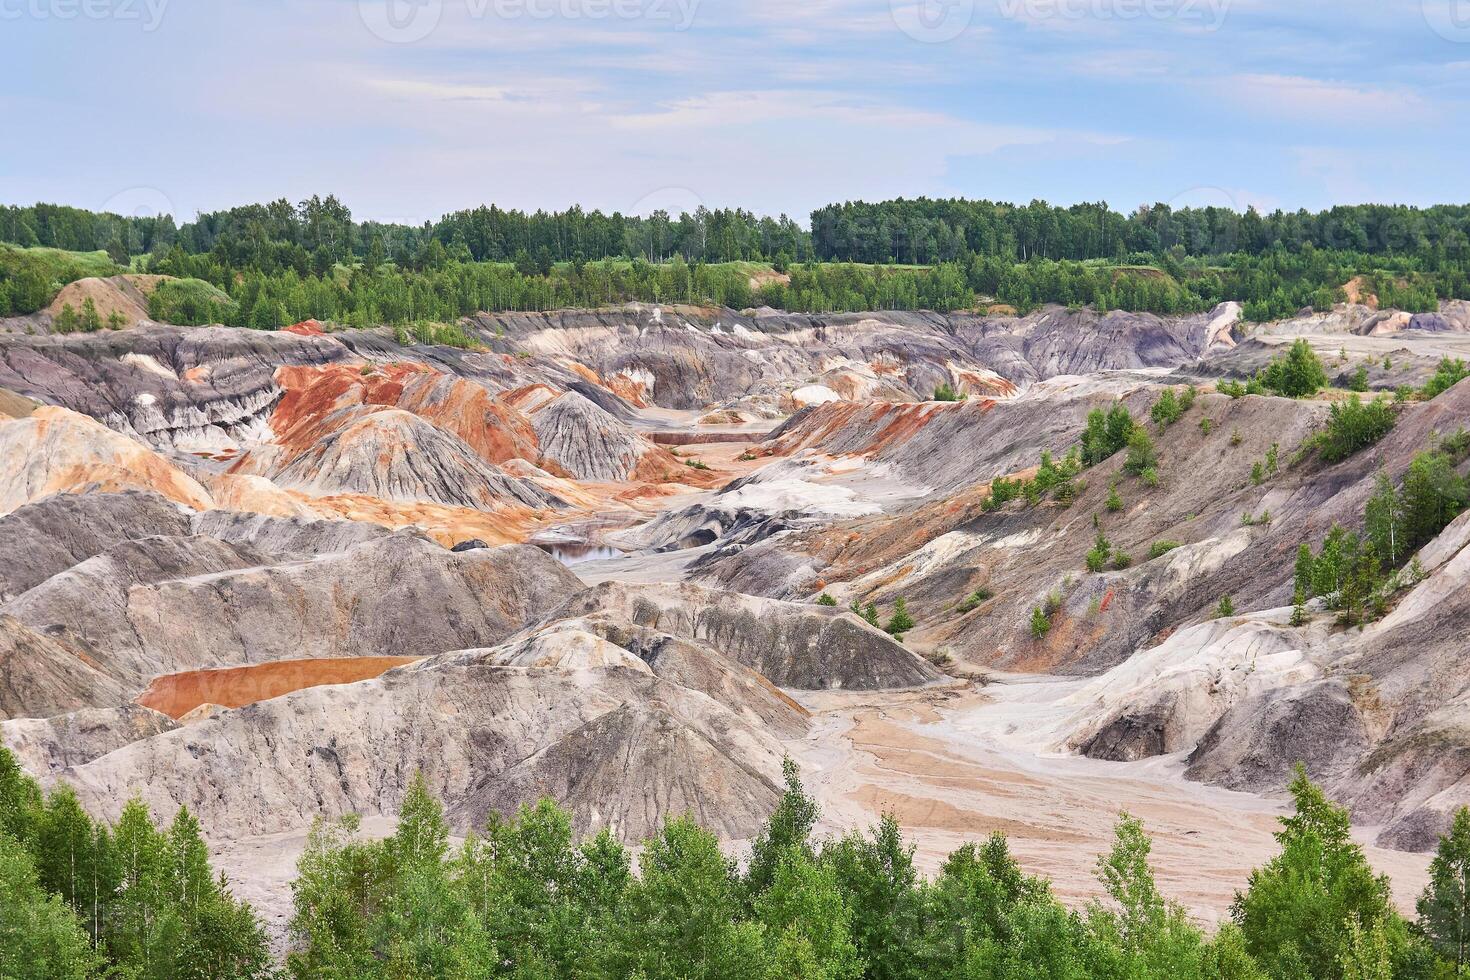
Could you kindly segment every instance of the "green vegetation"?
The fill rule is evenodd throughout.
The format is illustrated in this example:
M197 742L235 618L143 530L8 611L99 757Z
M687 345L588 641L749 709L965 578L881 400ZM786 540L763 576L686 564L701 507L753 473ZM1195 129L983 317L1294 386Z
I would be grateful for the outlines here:
M1124 465L1124 471L1141 477L1156 469L1159 459L1152 440L1143 429L1135 429L1129 437L1127 445L1127 458Z
M826 607L836 607L838 604L835 598L825 591L817 598L817 604Z
M981 587L973 592L956 607L956 612L963 614L968 613L994 597L993 592L987 588Z
M1087 466L1095 466L1109 458L1126 447L1137 426L1126 406L1119 402L1106 412L1100 409L1090 410L1082 439L1082 457Z
M1114 513L1122 511L1125 505L1115 482L1110 488L1105 502L1105 506L1108 511Z
M1051 618L1042 607L1034 607L1030 619L1030 630L1033 638L1039 641L1049 634L1052 626Z
M235 316L230 298L223 290L199 279L161 280L149 297L149 317L157 321L185 325L199 325L223 323ZM267 322L263 320L258 324L263 330L293 324L282 305L278 310L271 310L272 315ZM261 307L263 315L267 308Z
M1390 432L1396 421L1395 413L1387 399L1381 396L1365 404L1355 393L1345 400L1332 403L1326 429L1313 437L1302 447L1304 451L1318 450L1322 459L1330 463L1341 461L1374 444Z
M74 252L42 247L20 248L0 242L0 316L21 315L39 310L50 304L63 285L81 278L111 276L121 271L105 252Z
M864 607L859 601L855 600L849 606L850 611L875 627L879 627L879 614L876 605L870 602Z
M316 823L297 865L285 975L298 980L337 978L560 978L904 980L987 977L1273 980L1452 976L1467 963L1470 905L1463 882L1470 867L1470 810L1460 810L1438 848L1413 924L1398 916L1386 877L1375 874L1350 834L1347 812L1330 802L1300 767L1290 786L1294 808L1280 820L1279 853L1251 874L1225 925L1208 934L1160 892L1151 861L1151 843L1142 822L1120 814L1112 846L1095 864L1103 897L1074 910L1061 905L1047 881L1024 874L1000 833L955 849L932 879L923 877L894 817L834 839L813 836L821 812L787 759L784 794L754 840L744 869L723 854L716 837L686 817L671 818L635 855L606 830L578 837L570 815L548 799L499 817L454 846L442 807L418 775L410 785L393 835L377 841L363 836L357 816ZM65 787L47 797L0 752L0 975L21 978L276 977L257 919L211 874L198 823L184 811L167 829L155 828L141 804L130 804L115 827L92 822Z
M947 382L943 382L935 389L933 399L935 401L948 402L964 401L964 396L957 393L953 387Z
M1470 369L1463 360L1444 357L1440 362L1435 373L1421 390L1422 396L1428 400L1436 397L1470 375Z
M1220 600L1215 609L1214 614L1214 618L1226 618L1235 615L1235 607L1231 596L1225 595Z
M1470 451L1460 438L1450 438L1438 449L1415 454L1397 490L1387 473L1378 473L1374 492L1364 507L1364 531L1360 535L1334 524L1315 555L1305 543L1299 551L1296 567L1296 592L1298 603L1317 596L1324 597L1329 608L1339 611L1342 623L1350 625L1381 616L1391 595L1416 583L1421 576L1415 561L1405 573L1404 564L1470 504L1470 481L1457 473L1456 466Z
M1271 361L1258 377L1261 386L1266 390L1285 397L1298 398L1310 397L1327 385L1327 376L1321 362L1305 339L1296 339L1286 354Z
M1342 284L1360 275L1385 305L1416 311L1434 309L1440 299L1470 297L1467 208L1361 206L1316 214L1146 207L1126 216L1097 203L1058 208L1038 201L1024 206L984 201L928 200L831 205L812 212L810 233L785 216L764 218L739 209L705 209L675 216L661 211L642 217L582 210L532 214L490 206L458 211L421 226L358 222L338 199L315 196L297 204L281 200L204 214L179 227L172 217L130 218L49 205L0 208L0 241L93 254L107 260L107 270L46 275L44 295L34 278L18 287L0 264L0 311L29 312L44 305L64 281L124 266L207 281L228 292L235 306L225 322L245 327L315 318L354 325L452 319L481 310L537 310L628 301L717 303L739 308L761 305L796 311L931 309L946 312L1000 302L1024 313L1044 303L1175 314L1202 311L1228 298L1241 301L1248 320L1277 319L1342 300Z
M1153 543L1150 547L1148 554L1149 560L1153 560L1162 556L1165 554L1182 546L1181 543L1167 540L1161 540Z
M200 825L187 809L180 809L168 827L159 828L145 806L136 799L128 803L114 826L95 822L82 809L70 788L61 785L44 796L36 782L23 773L10 752L0 747L0 938L0 975L8 977L101 977L105 968L121 976L148 978L201 977L238 978L271 976L273 972L263 930L250 907L233 899L223 878L212 872Z
M893 614L884 628L885 632L897 639L902 640L904 634L914 628L915 622L909 614L906 607L906 601L902 596L896 600Z
M1181 399L1177 398L1172 388L1166 388L1152 407L1150 411L1150 417L1162 430L1182 418L1186 408Z
M1086 568L1089 572L1096 573L1103 571L1107 566L1110 560L1112 552L1111 544L1100 527L1096 533L1094 545L1085 557Z

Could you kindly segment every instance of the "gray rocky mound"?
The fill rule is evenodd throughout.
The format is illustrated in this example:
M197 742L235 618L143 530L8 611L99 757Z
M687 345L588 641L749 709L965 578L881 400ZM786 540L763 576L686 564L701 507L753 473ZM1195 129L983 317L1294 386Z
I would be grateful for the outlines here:
M611 612L635 624L711 646L761 674L778 686L799 689L850 689L867 690L918 686L938 681L943 675L886 634L843 610L746 596L687 584L639 586L608 582L578 594L553 615L557 618Z
M628 425L576 392L566 392L535 411L532 420L542 457L576 479L603 482L623 481L630 478L644 455L655 450L652 444L632 430Z
M151 538L122 544L50 579L0 609L34 629L58 634L128 689L141 690L154 676L188 670L302 658L427 655L498 642L544 611L561 603L583 586L577 578L538 547L516 546L454 554L415 533L401 532L308 560L277 563L256 551L203 536ZM116 703L111 699L91 702L99 706Z

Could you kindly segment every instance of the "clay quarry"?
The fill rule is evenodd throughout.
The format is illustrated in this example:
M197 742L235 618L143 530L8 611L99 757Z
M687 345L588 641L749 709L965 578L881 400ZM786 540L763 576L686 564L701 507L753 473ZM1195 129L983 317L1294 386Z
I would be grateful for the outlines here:
M469 317L469 349L402 342L390 328L342 330L315 323L279 331L159 325L142 319L137 283L76 282L139 321L123 329L63 336L11 322L0 343L0 739L43 784L68 783L90 811L110 819L135 794L164 818L186 804L208 829L218 865L279 933L289 912L291 871L313 819L356 813L388 825L421 770L460 834L545 795L560 801L579 827L638 843L670 816L691 812L738 856L780 797L782 758L797 760L833 834L895 812L929 869L962 842L1004 830L1025 870L1051 877L1069 902L1097 893L1089 857L1105 849L1120 809L1145 821L1162 887L1204 922L1221 919L1250 869L1268 859L1292 766L1299 762L1352 812L1357 836L1406 909L1423 887L1429 850L1470 795L1470 513L1455 519L1417 552L1415 570L1376 619L1352 626L1294 590L1299 547L1318 548L1334 524L1357 529L1379 473L1400 480L1416 455L1470 424L1470 381L1396 406L1393 430L1369 448L1329 463L1312 446L1351 382L1379 393L1423 385L1443 358L1470 358L1470 306L1411 316L1357 304L1268 324L1246 324L1236 303L1182 318L1046 306L1026 316L908 313L822 315L651 305ZM1119 451L1071 475L1064 492L1002 500L1003 491L1083 446L1091 414L1123 407L1149 435L1157 457L1144 480ZM1330 387L1311 399L1232 391L1300 338L1322 359ZM1167 424L1151 420L1163 398L1183 407ZM901 599L912 626L885 632Z

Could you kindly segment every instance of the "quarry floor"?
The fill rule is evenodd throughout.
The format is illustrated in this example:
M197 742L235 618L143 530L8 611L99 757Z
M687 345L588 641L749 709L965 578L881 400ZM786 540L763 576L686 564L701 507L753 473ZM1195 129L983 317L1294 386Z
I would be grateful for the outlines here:
M959 845L1002 830L1025 871L1052 879L1057 896L1074 907L1101 893L1095 875L1095 858L1109 848L1118 814L1124 811L1142 820L1153 841L1152 859L1162 891L1205 926L1226 920L1236 891L1244 887L1250 870L1268 861L1278 850L1272 835L1286 806L1281 800L1222 790L1183 779L1184 760L1176 755L1134 763L1105 762L1072 755L1038 753L1027 741L1028 721L1045 722L1048 712L1080 683L1041 677L995 675L922 690L875 692L790 692L814 714L809 734L787 745L823 810L819 834L834 835L874 825L884 811L896 814L923 870L930 874ZM216 858L241 895L259 909L277 946L284 944L290 915L290 884L308 829L295 832L221 843ZM578 563L573 568L588 584L611 580L634 582L678 581L702 549L643 556L628 555ZM1429 856L1374 848L1375 827L1354 828L1376 870L1391 875L1397 904L1409 913L1426 880ZM679 450L739 474L756 468L739 459L746 446L729 442L681 446ZM371 837L392 833L393 820L367 814L362 826ZM670 498L664 506L685 506L703 494ZM735 841L729 850L740 857L747 842Z

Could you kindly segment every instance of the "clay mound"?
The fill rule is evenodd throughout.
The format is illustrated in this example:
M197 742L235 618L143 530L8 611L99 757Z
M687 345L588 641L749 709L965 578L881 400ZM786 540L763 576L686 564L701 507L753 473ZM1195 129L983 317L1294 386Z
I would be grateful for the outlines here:
M159 282L168 277L152 275L120 275L107 278L84 278L65 285L44 312L56 317L69 304L78 314L87 299L92 299L104 327L114 312L121 314L127 326L149 321L148 298Z
M707 815L732 836L751 836L778 799L782 745L709 698L649 674L618 668L588 672L455 663L449 658L394 670L374 680L302 690L130 744L64 773L85 804L112 818L135 792L160 814L185 804L225 838L295 830L320 817L397 812L413 773L423 771L460 832L483 826L487 815L556 792L581 827L612 824L625 839L639 840L687 806Z
M0 722L0 741L14 753L22 768L33 774L55 774L75 766L80 766L125 746L175 729L179 726L167 715L130 703L108 708L87 708L47 718L23 718Z
M8 601L49 578L124 541L156 535L184 535L190 533L188 512L155 493L131 491L122 493L57 494L23 506L0 519L0 555L12 556L14 560L0 563L0 602Z
M43 406L26 418L0 422L0 459L8 462L0 471L0 514L8 513L27 503L54 493L113 492L138 489L154 491L173 501L199 510L213 506L209 494L199 483L157 453L87 417L62 408Z
M511 459L536 459L536 436L529 421L520 412L494 397L484 386L413 362L360 367L351 365L289 366L276 371L276 381L285 391L270 420L278 442L298 450L308 449L327 435L359 417L354 408L395 408L410 412L459 437L485 461L496 465Z
M941 680L942 674L890 637L845 611L741 595L685 584L637 586L608 582L581 593L552 615L554 619L611 612L637 625L706 644L763 675L777 686L799 689L850 689L867 690L919 686Z
M295 659L423 656L501 642L544 610L566 601L583 583L538 547L509 547L454 554L417 534L399 533L361 543L344 552L277 564L255 549L202 537L149 539L125 544L50 579L4 608L35 629L60 629L86 648L109 671L138 692L155 676L216 667L231 667Z
M766 819L767 810L780 796L769 774L769 757L748 760L762 746L749 734L689 723L658 701L625 704L594 719L505 772L484 777L447 814L457 824L480 826L493 813L511 817L524 802L549 797L572 809L576 829L583 834L607 829L620 839L637 841L673 814L689 814L703 826L728 839L746 837Z
M427 502L474 509L496 509L507 505L539 509L558 506L561 501L529 482L513 478L486 462L466 442L412 413L397 408L369 412L296 453L287 447L271 447L247 454L231 468L231 473L254 473L268 477L273 483L317 497L348 493L401 502Z
M32 630L11 616L0 615L0 720L28 717L47 717L73 711L88 705L115 703L125 699L123 685L97 668L95 664L75 651Z
M136 702L180 721L201 707L235 708L317 686L353 683L374 678L393 668L417 662L422 658L402 657L361 657L353 658L279 661L251 666L194 671L155 677Z
M576 392L566 392L534 408L532 418L542 460L576 479L600 482L621 482L631 480L658 482L673 480L696 482L698 471L684 465L667 451L654 445L627 425Z

